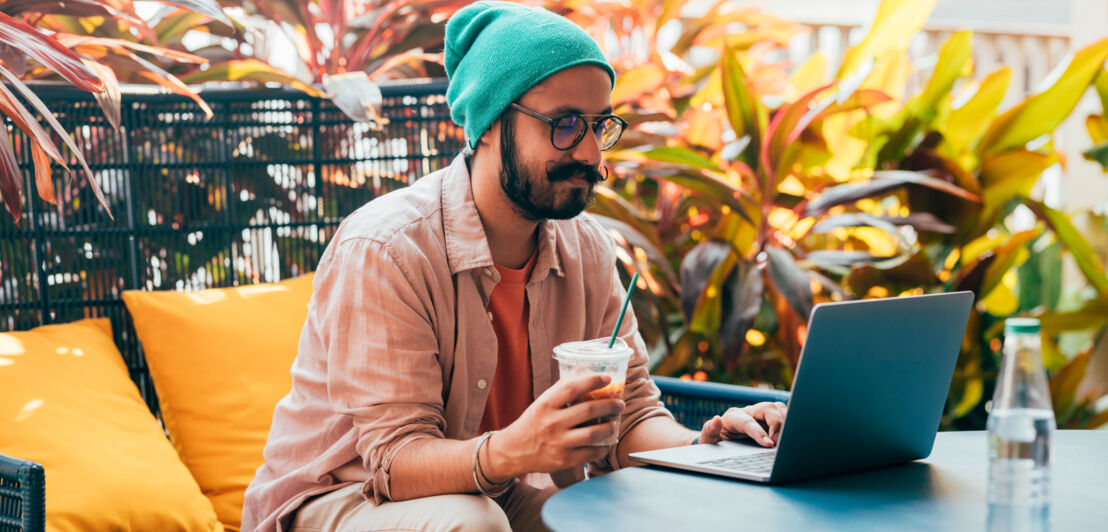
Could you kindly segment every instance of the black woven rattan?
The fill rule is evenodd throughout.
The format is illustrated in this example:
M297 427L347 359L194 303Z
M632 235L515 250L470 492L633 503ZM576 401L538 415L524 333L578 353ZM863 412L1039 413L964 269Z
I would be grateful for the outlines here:
M43 467L36 463L16 459L0 454L0 532L35 532L43 530L45 521L44 472Z

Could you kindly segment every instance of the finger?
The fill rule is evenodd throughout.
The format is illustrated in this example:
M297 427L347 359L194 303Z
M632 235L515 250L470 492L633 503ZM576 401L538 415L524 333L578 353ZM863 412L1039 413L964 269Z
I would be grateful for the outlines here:
M779 409L775 407L769 407L764 412L764 416L766 424L768 428L768 435L774 442L778 441L779 435L784 422L784 417Z
M598 446L600 442L609 441L618 436L619 422L614 420L613 421L571 429L566 432L563 442L567 447L574 448Z
M620 399L595 399L581 402L565 408L556 413L555 421L560 426L564 428L574 427L597 419L621 416L626 407L625 403Z
M777 430L777 435L771 435L775 441L778 441L785 422L787 417L787 407L785 403L779 402L775 402L774 406L779 415L781 420L780 425Z
M724 417L724 427L726 431L732 434L744 434L761 445L768 447L773 445L773 441L762 426L750 413L758 414L758 411L752 407L747 407L743 409L733 409L728 411Z
M544 393L545 401L559 408L564 405L574 402L584 394L610 384L611 376L602 374L594 374L559 381Z
M703 426L699 439L699 443L714 443L720 441L721 437L721 433L723 426L720 416L717 415L705 422Z
M595 446L582 446L569 451L568 456L570 461L575 465L580 465L586 463L598 461L606 457L610 451L608 446Z

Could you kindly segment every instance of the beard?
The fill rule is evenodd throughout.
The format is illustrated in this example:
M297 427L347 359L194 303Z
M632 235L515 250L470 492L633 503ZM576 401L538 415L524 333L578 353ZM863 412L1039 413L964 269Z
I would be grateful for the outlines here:
M573 162L555 166L548 165L544 175L536 175L523 164L514 139L513 119L504 116L501 125L501 162L500 183L502 189L512 203L515 210L526 219L536 221L551 219L569 219L581 214L591 203L594 196L594 186L605 178L596 167L577 162ZM587 188L559 187L558 183L579 176L588 183ZM563 197L559 198L559 189L564 189Z

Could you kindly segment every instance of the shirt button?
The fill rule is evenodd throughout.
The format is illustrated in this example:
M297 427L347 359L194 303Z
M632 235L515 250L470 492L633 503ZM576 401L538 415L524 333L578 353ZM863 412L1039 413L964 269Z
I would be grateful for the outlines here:
M482 390L486 389L487 385L487 381L484 379L480 379L476 383L478 388Z
M493 268L491 267L486 267L484 270L484 272L487 276L492 277L493 277Z
M494 319L492 314L491 311L487 313L489 320L492 321Z

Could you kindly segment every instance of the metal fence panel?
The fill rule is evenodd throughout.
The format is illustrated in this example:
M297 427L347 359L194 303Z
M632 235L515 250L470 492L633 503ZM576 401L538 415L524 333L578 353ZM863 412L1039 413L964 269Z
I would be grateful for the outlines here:
M384 85L383 115L390 121L379 129L353 122L329 102L286 89L212 90L201 93L215 114L209 120L191 100L162 92L134 89L124 92L121 130L114 131L89 93L66 87L43 85L34 87L81 148L112 209L114 221L100 207L82 175L72 180L58 164L53 169L58 206L39 200L31 174L30 144L17 128L12 131L13 145L26 174L22 219L17 226L5 212L0 218L0 331L25 329L89 317L110 316L119 345L140 391L156 412L156 399L134 331L120 297L123 289L190 290L275 281L313 270L341 218L375 197L403 186L447 164L464 146L463 133L450 121L444 93L447 83L440 81ZM73 157L68 166L80 172Z

